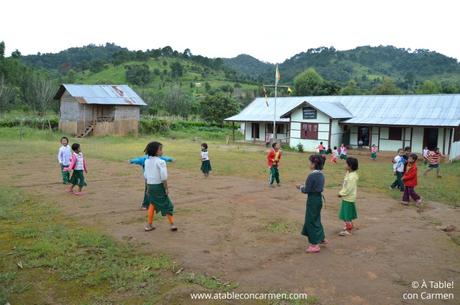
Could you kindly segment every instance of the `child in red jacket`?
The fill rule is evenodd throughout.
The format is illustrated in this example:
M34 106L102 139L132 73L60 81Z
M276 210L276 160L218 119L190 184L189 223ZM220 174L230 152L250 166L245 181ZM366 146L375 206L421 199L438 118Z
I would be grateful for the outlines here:
M407 168L402 178L405 187L403 196L402 200L402 204L407 205L409 204L410 197L416 201L416 206L420 206L422 201L419 195L415 192L415 188L417 185L417 168L416 164L417 156L414 152L409 155Z
M278 186L280 186L279 170L278 169L279 162L281 158L281 154L280 145L279 143L272 143L272 148L269 152L267 156L267 161L270 172L269 181L269 186L272 187L275 180L276 180Z

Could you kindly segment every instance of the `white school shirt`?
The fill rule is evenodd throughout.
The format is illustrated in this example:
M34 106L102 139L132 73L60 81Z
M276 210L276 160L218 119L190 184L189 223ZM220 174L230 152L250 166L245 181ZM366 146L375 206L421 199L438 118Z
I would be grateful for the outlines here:
M430 151L428 150L430 149L423 149L423 157L426 158L428 157Z
M202 161L210 160L209 159L208 151L201 151L201 157Z
M339 157L339 153L337 149L335 149L334 151L333 149L333 153L334 157Z
M58 158L59 163L65 166L67 166L70 164L71 156L71 150L69 146L68 145L66 146L61 146L59 149L57 158Z
M167 170L166 162L158 157L149 157L145 162L144 176L147 181L147 184L160 184L167 180L168 177Z
M393 170L399 172L404 172L404 162L402 162L403 157L398 155L394 157L394 159Z

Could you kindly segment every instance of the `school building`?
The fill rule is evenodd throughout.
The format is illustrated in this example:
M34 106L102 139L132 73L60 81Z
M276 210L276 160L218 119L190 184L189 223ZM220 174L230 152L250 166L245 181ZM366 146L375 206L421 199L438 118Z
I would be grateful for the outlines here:
M321 141L327 147L339 146L342 142L352 148L363 147L369 147L374 144L382 151L395 151L399 148L410 146L414 152L421 153L426 145L430 150L439 147L442 153L448 155L450 160L460 158L460 94L438 94L432 95L331 96L277 97L276 110L276 138L283 143L287 143L294 148L300 143L306 151L314 151ZM274 103L274 98L257 98L238 114L226 119L226 121L240 122L245 141L259 142L268 142L273 137Z

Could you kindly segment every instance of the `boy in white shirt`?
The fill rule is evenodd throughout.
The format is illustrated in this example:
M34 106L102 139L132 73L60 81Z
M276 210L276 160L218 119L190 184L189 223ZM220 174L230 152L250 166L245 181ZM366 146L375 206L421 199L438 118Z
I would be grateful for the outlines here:
M167 180L168 176L166 162L160 158L163 153L162 148L162 144L158 142L150 142L145 149L145 153L150 157L145 162L144 176L147 184L147 191L149 202L150 202L148 210L148 222L144 229L146 231L150 231L154 230L153 221L155 212L161 212L162 216L166 216L170 224L170 229L173 231L177 231L177 227L175 226L173 217L174 207L169 197L169 193Z
M59 149L57 157L61 168L61 173L63 181L63 184L68 184L69 182L70 176L68 171L64 171L64 168L68 167L70 164L71 154L71 150L68 144L69 141L67 137L63 136L60 141L61 145Z
M398 153L394 158L392 162L393 162L393 172L396 177L395 181L394 181L390 187L390 189L394 189L397 187L402 193L404 190L404 185L402 179L402 177L404 173L405 162L406 162L403 156L405 153L404 151L401 147L399 150L398 148Z

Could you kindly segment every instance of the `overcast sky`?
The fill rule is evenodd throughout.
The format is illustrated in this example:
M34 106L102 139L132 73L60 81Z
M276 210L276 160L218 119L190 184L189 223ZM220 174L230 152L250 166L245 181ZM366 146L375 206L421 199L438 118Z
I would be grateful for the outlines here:
M437 51L451 57L460 58L459 23L460 1L452 0L280 0L166 0L162 1L148 0L81 0L77 1L59 0L3 0L0 5L0 40L5 41L8 55L17 48L24 54L55 52L71 47L112 42L133 50L158 48L168 45L180 51L190 47L192 53L213 57L231 57L245 53L269 62L281 62L297 53L321 46L333 46L337 49L343 50L365 45L391 45L412 49L423 48Z

